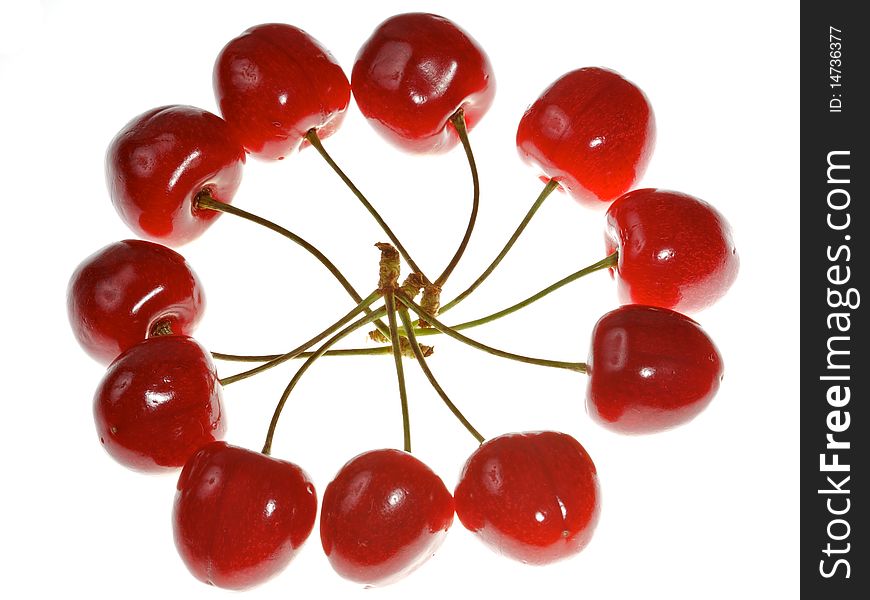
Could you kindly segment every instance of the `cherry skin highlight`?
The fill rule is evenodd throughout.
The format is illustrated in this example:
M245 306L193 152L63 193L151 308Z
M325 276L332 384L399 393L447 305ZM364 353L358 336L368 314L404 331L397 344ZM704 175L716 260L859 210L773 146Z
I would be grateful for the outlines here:
M122 219L137 235L170 245L181 245L201 235L219 215L218 211L197 209L195 200L198 193L207 189L215 200L230 203L240 183L245 157L244 150L221 118L207 111L190 106L173 105L153 109L134 118L117 134L110 144L106 156L106 176L112 202Z
M663 308L639 305L625 305L605 315L595 325L588 361L587 411L597 422L619 433L653 433L675 427L691 420L708 405L718 390L723 374L723 363L717 348L709 337L696 322L682 314Z
M222 406L222 393L216 369L208 352L192 338L185 336L164 335L143 340L124 352L111 364L97 389L94 399L94 416L100 441L111 456L120 463L132 469L143 471L157 471L180 468L198 448L223 436L226 429Z
M456 145L460 138L448 120L461 108L469 131L478 123L491 105L495 92L495 80L489 59L477 43L464 31L448 19L433 14L409 13L391 17L382 23L360 49L352 73L352 86L354 97L361 111L378 132L400 148L417 153L444 151Z
M67 297L68 315L75 337L88 354L98 361L107 365L128 348L166 328L179 335L191 335L204 312L205 301L201 283L189 265L181 255L162 245L140 240L124 240L108 245L84 260L74 272L69 283Z
M333 568L343 577L367 585L384 585L402 578L428 559L442 542L453 521L454 509L453 499L441 479L424 464L407 452L385 449L363 453L345 464L324 492L320 524L322 546Z
M546 564L575 555L589 543L598 520L600 509L600 492L595 465L581 444L567 434L550 431L507 434L487 441L468 458L455 491L456 512L462 524L496 552L527 564Z
M635 85L614 71L592 66L567 73L555 82L527 109L519 124L516 141L520 156L527 162L538 167L547 179L554 179L574 198L585 205L602 207L635 186L645 171L654 147L656 131L653 111L645 94Z
M739 259L729 225L722 215L706 202L687 194L657 189L640 189L625 194L612 204L607 213L606 248L608 254L618 250L618 264L611 271L616 279L620 302L659 306L687 313L707 308L726 293L736 278L739 268Z
M221 442L214 442L199 449L186 463L179 477L172 518L176 547L189 570L198 580L222 588L240 590L260 584L284 569L311 533L316 516L317 502L315 489L307 474L295 464Z
M222 114L247 151L259 158L271 160L281 159L302 147L305 134L315 128L321 139L331 135L341 124L350 99L350 85L344 72L330 53L305 31L289 25L274 23L251 27L226 45L217 58L213 74L214 91Z

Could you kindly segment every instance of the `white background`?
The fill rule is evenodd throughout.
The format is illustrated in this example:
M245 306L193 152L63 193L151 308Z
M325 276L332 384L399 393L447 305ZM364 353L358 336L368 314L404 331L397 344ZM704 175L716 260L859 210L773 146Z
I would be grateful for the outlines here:
M646 90L658 119L658 143L643 184L689 192L715 204L731 221L742 263L739 279L723 301L697 316L725 356L726 380L709 409L686 427L654 436L624 438L592 424L584 412L585 376L502 361L439 337L430 365L456 403L488 438L512 430L561 429L581 440L598 465L603 493L603 515L590 547L571 560L536 569L494 555L457 522L434 559L400 584L366 592L332 573L315 532L286 572L245 597L328 597L409 598L478 597L689 598L798 597L798 226L798 11L795 2L735 1L720 9L698 2L303 2L4 2L0 9L0 167L3 184L2 246L3 282L2 525L0 597L87 596L91 598L229 597L191 578L174 549L169 520L176 476L143 476L120 467L101 450L93 426L90 400L104 369L80 351L66 323L65 294L69 274L86 255L115 240L131 237L111 207L102 175L105 146L120 127L143 110L170 103L192 104L217 112L211 86L212 63L222 45L251 25L278 20L302 27L328 47L349 74L358 46L385 17L412 9L436 12L453 19L474 36L490 55L499 85L494 105L472 136L484 186L478 226L468 252L444 293L448 299L472 281L500 248L541 189L536 173L519 161L514 145L515 128L523 111L551 81L570 69L594 65L614 68ZM353 305L335 281L306 253L275 235L225 215L203 237L181 249L203 280L210 306L196 337L212 350L241 353L283 352L323 328ZM371 130L352 103L345 125L325 144L386 218L425 271L440 271L465 228L471 189L461 149L433 158L398 153ZM365 449L401 446L401 419L390 358L323 359L307 374L292 397L278 429L273 454L302 465L321 492L342 463ZM375 286L380 230L314 152L307 150L275 165L249 160L235 204L285 224L324 250L364 294ZM558 194L547 201L505 263L478 292L444 319L454 323L495 311L602 257L602 215ZM473 332L474 337L505 349L562 360L585 360L591 326L616 303L613 281L602 272L559 291L524 312ZM475 441L448 414L412 362L407 364L415 452L452 486ZM225 389L230 442L258 450L274 405L295 366L289 365ZM346 346L366 344L360 332ZM220 364L224 376L237 366Z

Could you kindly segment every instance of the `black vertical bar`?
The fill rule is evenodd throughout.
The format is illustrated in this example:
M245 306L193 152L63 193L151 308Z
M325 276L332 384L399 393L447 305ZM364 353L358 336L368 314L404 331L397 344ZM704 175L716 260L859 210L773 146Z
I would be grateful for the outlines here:
M801 3L801 252L801 493L801 590L804 597L842 600L870 598L870 536L867 531L868 497L870 481L867 465L870 454L870 428L868 424L868 335L865 301L870 303L870 296L864 296L870 260L866 251L870 230L867 206L870 201L870 164L867 160L870 134L866 113L870 108L867 88L870 66L867 57L870 22L857 14L865 3L856 2L818 1Z

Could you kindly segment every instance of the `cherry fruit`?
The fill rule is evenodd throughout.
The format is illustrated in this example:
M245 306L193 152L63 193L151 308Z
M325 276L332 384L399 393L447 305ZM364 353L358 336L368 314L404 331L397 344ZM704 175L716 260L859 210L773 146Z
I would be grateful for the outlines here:
M612 272L617 280L620 302L660 306L683 312L698 311L716 302L733 284L739 269L739 261L729 225L718 211L704 201L683 193L654 189L640 189L625 194L612 204L607 213L606 247L608 254L618 250L618 264Z
M511 558L530 564L545 564L577 554L589 543L597 522L600 510L599 487L595 465L581 444L567 434L550 431L507 434L487 441L470 456L463 469L455 491L456 513L463 525L494 550Z
M352 74L353 94L361 111L385 138L402 148L414 152L428 152L443 151L453 147L459 140L457 133L449 124L451 118L461 107L468 131L478 123L492 103L495 91L495 81L489 59L477 43L464 31L448 19L433 14L409 13L392 17L380 24L358 53Z
M137 240L125 240L108 245L84 260L74 272L69 283L67 296L68 316L76 339L91 356L103 364L108 364L124 351L146 338L167 331L180 335L191 335L203 313L205 302L201 285L196 275L182 256L169 248L152 242Z
M400 579L427 560L442 542L453 521L454 509L453 499L441 479L423 463L408 453L396 450L384 449L363 453L344 465L324 493L320 523L323 548L333 568L343 577L367 585L384 585Z
M344 72L330 53L306 32L290 25L274 23L251 27L226 45L217 58L213 75L214 90L222 114L247 151L262 159L282 159L296 150L303 144L305 133L314 128L321 139L333 133L342 121L350 100L350 85Z
M209 353L191 337L166 335L146 339L128 349L112 363L97 389L94 400L94 415L100 441L112 457L129 468L145 471L156 471L181 467L198 448L223 436L226 428L222 405L221 387L216 370Z
M196 195L207 189L214 199L227 203L231 201L240 183L245 157L244 151L221 118L207 111L195 107L174 105L153 109L134 118L118 133L109 145L106 158L106 176L112 202L124 222L138 235L170 245L181 245L199 236L219 216L220 212L196 208Z
M214 442L199 449L185 464L178 481L173 513L173 524L176 547L189 570L198 580L226 589L244 589L261 583L284 569L311 533L316 516L317 504L315 489L307 474L295 464L221 442Z
M663 308L639 305L625 305L603 316L594 327L587 366L590 377L587 389L587 410L592 417L606 427L622 433L650 433L665 430L689 421L702 411L716 394L723 376L723 363L717 348L698 323L682 314Z
M644 173L653 150L656 133L654 115L648 99L638 87L615 72L607 69L589 67L568 72L551 85L527 110L520 121L516 138L517 147L522 158L541 169L547 179L554 179L577 200L587 205L602 206L602 202L610 202L636 185Z

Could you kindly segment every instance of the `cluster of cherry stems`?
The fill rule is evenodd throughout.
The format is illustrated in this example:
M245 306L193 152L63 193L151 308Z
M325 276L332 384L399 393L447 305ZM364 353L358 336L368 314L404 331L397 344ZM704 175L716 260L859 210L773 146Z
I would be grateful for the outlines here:
M488 57L469 35L446 18L417 13L394 16L381 24L359 51L350 82L330 53L304 31L282 23L252 27L223 47L214 67L215 92L223 118L190 106L163 106L136 117L117 134L107 152L107 176L111 198L122 219L141 237L177 247L198 237L221 213L229 213L276 231L305 248L329 269L357 305L316 337L280 356L240 356L210 353L190 337L204 309L201 283L181 255L153 241L128 240L109 245L85 260L72 275L68 297L69 317L77 339L91 356L110 366L95 395L94 413L101 444L122 465L145 471L182 468L172 515L177 549L193 575L208 583L236 590L258 584L283 569L313 530L317 509L316 491L304 470L269 454L281 410L300 377L321 355L392 353L397 371L404 426L404 451L388 449L369 451L349 461L327 487L321 505L320 530L323 549L339 575L369 585L382 585L402 577L431 556L457 515L464 526L498 552L526 563L546 563L578 553L589 541L600 513L596 466L579 442L563 432L509 433L486 441L450 400L426 364L432 349L417 342L419 336L441 333L503 358L588 373L587 410L602 425L626 433L650 433L688 422L712 400L722 376L722 361L714 344L697 323L680 313L700 310L719 299L737 276L738 260L728 224L712 206L687 194L655 189L631 190L644 172L654 144L655 126L651 106L641 89L609 69L583 68L567 73L546 89L521 118L516 139L520 155L539 169L546 186L500 254L469 288L442 306L440 292L466 249L478 211L479 181L468 133L490 107L496 87ZM326 152L322 140L339 129L353 90L357 106L376 129L402 149L420 153L446 151L461 142L467 156L474 187L471 215L464 238L449 264L436 279L428 279L372 205ZM281 159L308 144L316 150L380 224L391 243L382 243L378 288L363 298L321 251L283 227L231 205L247 153L265 160ZM546 198L560 188L582 203L607 207L606 257L510 307L474 321L448 326L438 318L473 292L499 264ZM622 306L602 317L594 328L588 362L578 363L528 357L487 346L459 332L512 313L588 273L607 269L615 276ZM447 406L481 445L466 462L454 494L412 453L402 357L414 358ZM280 397L261 453L225 444L221 388L294 358L306 358ZM375 324L371 337L388 344L377 348L331 349L335 343L366 324ZM262 363L236 375L219 378L211 358ZM410 266L410 275L399 284L401 257Z

